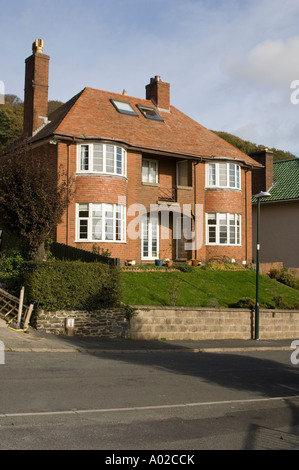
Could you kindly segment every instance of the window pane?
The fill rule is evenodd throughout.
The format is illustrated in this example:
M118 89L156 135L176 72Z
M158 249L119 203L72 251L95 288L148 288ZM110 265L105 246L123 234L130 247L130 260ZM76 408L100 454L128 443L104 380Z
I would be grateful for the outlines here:
M208 242L211 243L216 243L216 227L214 226L210 226L208 230Z
M229 164L229 186L232 187L236 187L236 176L235 171L236 165L233 164Z
M214 164L209 164L209 182L209 186L213 186L216 185L216 165Z
M133 115L137 115L137 114L129 103L121 101L115 100L111 100L111 101L120 113L128 114Z
M122 174L122 149L119 147L117 147L117 151L116 166L116 173L118 174Z
M178 174L178 185L183 186L188 186L188 162L179 162L177 166Z
M142 163L142 181L145 182L149 182L149 161L147 160L143 160Z
M227 244L227 214L219 214L219 243L222 244Z
M103 170L103 145L101 144L95 144L93 147L93 171L100 172L104 171Z
M79 233L79 238L82 239L87 239L88 237L88 220L80 220Z
M88 170L89 158L89 146L87 145L81 145L80 165L80 170Z
M93 204L92 209L92 239L95 240L102 240L102 204Z
M239 244L241 243L240 234L241 233L240 228L240 220L241 216L239 215L237 215L237 236L236 243Z
M106 172L110 173L114 173L114 147L112 146L107 145L106 148Z
M88 217L89 215L89 205L88 203L86 204L79 204L79 215L80 219L82 217Z
M230 214L229 217L229 221L230 239L230 244L236 244L236 229L235 220L235 216L234 214Z
M156 183L157 166L156 162L150 162L149 169L149 182Z
M219 186L224 187L228 186L227 185L227 165L226 163L224 164L219 164Z
M211 225L216 225L216 214L214 213L209 213L208 216L208 224Z
M236 169L236 187L239 188L241 187L240 180L240 168L237 164Z
M113 205L107 204L105 206L105 240L113 240L113 221L114 217L113 212Z

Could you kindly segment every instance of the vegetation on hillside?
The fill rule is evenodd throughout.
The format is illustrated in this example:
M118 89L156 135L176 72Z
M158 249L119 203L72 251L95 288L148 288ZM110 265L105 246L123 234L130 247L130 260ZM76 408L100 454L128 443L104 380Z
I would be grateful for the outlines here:
M0 105L0 151L7 147L22 136L23 132L23 122L24 104L21 99L14 95L9 94L5 96L5 104ZM50 100L48 103L48 116L57 109L57 108L63 104L62 102L54 100Z
M221 131L212 131L217 135L246 154L248 155L253 152L263 149L266 147L273 153L273 161L284 160L289 160L297 157L291 153L287 151L280 150L275 148L270 148L264 145L259 145L242 139L229 133Z

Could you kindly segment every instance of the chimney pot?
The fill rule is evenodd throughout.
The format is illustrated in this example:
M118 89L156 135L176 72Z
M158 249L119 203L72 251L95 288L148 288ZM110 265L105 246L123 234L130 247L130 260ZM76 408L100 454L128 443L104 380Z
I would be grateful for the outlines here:
M41 39L36 39L32 45L32 50L34 54L37 53L43 53L44 43L45 42Z

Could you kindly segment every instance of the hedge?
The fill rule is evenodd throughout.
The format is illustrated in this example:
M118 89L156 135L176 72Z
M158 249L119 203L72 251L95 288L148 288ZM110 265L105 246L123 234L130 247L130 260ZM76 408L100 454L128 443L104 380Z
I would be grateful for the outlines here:
M86 310L90 311L100 308L115 307L119 305L121 297L119 272L105 264L99 263L88 263L80 261L35 261L31 262L26 262L23 267L24 284L27 303L35 302L37 307L48 311L67 310Z

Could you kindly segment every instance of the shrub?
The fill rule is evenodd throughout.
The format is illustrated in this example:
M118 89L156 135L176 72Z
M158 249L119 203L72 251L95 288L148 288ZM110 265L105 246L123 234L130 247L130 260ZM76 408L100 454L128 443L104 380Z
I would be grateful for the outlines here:
M193 272L194 270L194 266L189 265L186 263L174 263L173 266L173 268L180 270L182 272Z
M297 290L299 290L299 278L298 278L293 275L286 269L279 270L277 269L271 269L269 273L269 277L277 280L277 281Z
M247 297L242 297L244 298L239 299L239 301L235 302L237 303L233 305L233 307L240 308L244 308L255 309L255 300Z
M289 309L291 308L289 304L284 301L282 296L280 295L273 297L274 305L275 303L275 308L280 309Z
M27 262L25 266L24 277L24 283L27 302L35 302L39 308L46 310L94 310L100 308L119 306L121 294L120 289L119 274L117 270L112 268L107 265L96 262L94 263L86 263L79 261L48 261L46 262Z
M13 291L19 288L21 283L22 275L22 271L25 260L22 252L16 249L12 249L3 253L0 259L0 280L5 283L8 288Z

